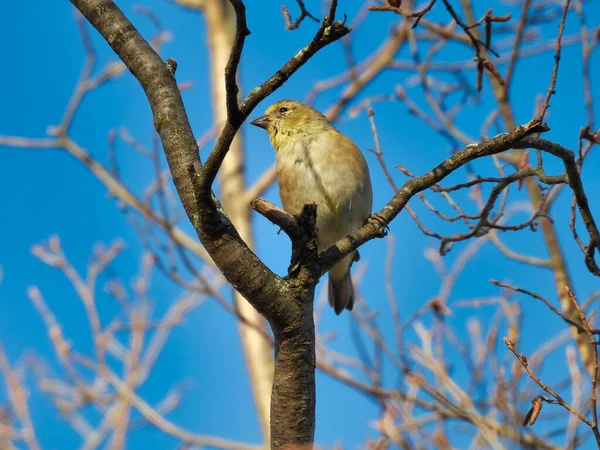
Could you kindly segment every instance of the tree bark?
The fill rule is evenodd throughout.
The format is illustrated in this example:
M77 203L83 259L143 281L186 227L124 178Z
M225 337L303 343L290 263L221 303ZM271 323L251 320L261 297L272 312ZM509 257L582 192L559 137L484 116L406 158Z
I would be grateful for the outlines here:
M271 343L252 324L264 329L266 324L263 318L239 292L234 291L234 299L237 310L246 320L238 322L239 330L242 343L252 391L264 440L268 446L270 432L269 420L271 391L273 383L273 351ZM212 104L215 124L223 124L227 121L225 71L236 33L235 13L228 0L215 0L206 2L202 8L206 22L212 87ZM221 166L219 180L221 199L224 209L242 238L250 248L254 247L251 219L251 210L245 194L246 189L244 152L242 138L239 132L232 142L228 153Z
M600 234L592 217L575 162L574 153L542 138L528 139L530 135L549 130L538 119L481 143L469 145L443 161L426 174L408 180L378 214L380 220L369 222L322 253L317 255L316 234L316 205L306 205L299 216L293 217L264 201L253 203L257 210L282 228L292 240L292 260L288 275L284 280L272 272L252 251L240 235L211 189L216 176L226 158L239 128L258 103L278 88L318 51L349 32L342 22L334 22L337 0L332 0L330 13L323 21L313 40L297 53L270 78L252 91L242 103L238 103L236 76L245 38L250 33L246 25L245 6L241 0L230 0L236 12L236 31L230 56L225 68L226 123L204 167L200 161L197 144L191 130L174 74L175 63L165 64L111 0L70 0L101 34L142 85L151 106L156 129L161 139L174 183L185 210L200 240L216 265L230 283L269 323L274 334L276 345L271 414L271 448L312 447L315 427L315 335L313 319L314 289L321 275L344 257L368 241L384 235L384 229L402 210L411 198L438 183L453 172L473 160L523 146L539 149L561 159L567 171L558 182L568 182L574 192L578 207L593 244L600 247ZM541 179L546 174L536 173Z
M208 254L234 288L250 301L256 310L269 321L276 340L275 373L271 427L271 436L276 439L273 448L313 442L315 421L315 340L312 313L314 289L322 273L317 263L315 224L316 207L307 209L308 227L290 236L293 241L293 262L299 269L286 281L270 271L250 249L210 189L228 153L242 123L260 101L280 86L319 50L350 32L343 23L334 21L336 1L332 2L330 13L324 20L312 41L295 55L269 79L238 105L236 75L245 37L249 34L246 24L244 4L239 0L232 0L236 15L236 31L230 56L224 70L226 117L223 129L205 165L201 163L196 144L174 76L176 63L163 61L111 0L70 0L101 34L141 84L152 108L155 126L161 140L176 189L186 212Z
M300 317L304 322L299 323L297 329L290 329L277 333L275 359L275 373L271 403L272 411L272 443L274 448L280 448L290 443L299 444L311 444L314 437L316 417L315 418L316 400L315 371L316 364L315 347L315 329L313 319L313 292L307 291L302 299L302 313ZM302 414L297 413L298 409L303 410ZM298 361L304 362L298 366Z

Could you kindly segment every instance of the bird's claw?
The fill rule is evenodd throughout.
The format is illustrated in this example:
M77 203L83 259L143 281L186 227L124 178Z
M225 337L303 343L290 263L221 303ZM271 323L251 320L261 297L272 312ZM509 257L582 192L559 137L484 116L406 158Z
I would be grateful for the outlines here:
M387 223L383 217L377 213L373 213L366 219L365 224L371 224L376 227L381 228L380 233L380 237L384 237L388 235L389 227Z

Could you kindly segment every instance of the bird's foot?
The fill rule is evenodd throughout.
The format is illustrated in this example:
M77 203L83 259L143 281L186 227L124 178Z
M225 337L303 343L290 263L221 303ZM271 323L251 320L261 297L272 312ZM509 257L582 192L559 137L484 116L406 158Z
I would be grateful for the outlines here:
M377 213L373 213L366 219L365 224L371 224L378 228L381 228L379 232L379 237L383 237L387 236L389 230L389 226L383 217Z

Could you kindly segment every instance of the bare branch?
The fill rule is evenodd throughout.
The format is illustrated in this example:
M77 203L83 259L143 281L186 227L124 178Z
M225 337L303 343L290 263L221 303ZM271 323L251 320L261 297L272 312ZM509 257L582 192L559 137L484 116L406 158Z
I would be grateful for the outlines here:
M8 359L2 345L0 343L0 372L4 379L6 386L6 393L14 411L21 423L22 428L20 433L29 450L39 450L40 447L37 441L27 402L27 394L20 382L16 373L11 367Z
M235 135L242 123L260 102L277 89L318 51L329 44L341 38L350 31L343 22L335 21L335 14L338 0L332 0L329 15L325 17L312 41L301 50L293 57L272 76L258 87L252 90L239 106L239 114L230 114L238 108L233 107L234 98L237 103L237 98L228 90L228 117L225 126L205 164L200 174L200 180L198 187L204 196L208 193L224 158ZM241 54L243 43L242 32L239 27L246 25L245 10L238 6L236 10L239 37L232 50L232 55ZM226 70L226 85L230 87L235 86L235 94L237 95L236 73L231 71L239 61L239 55L230 59L230 70ZM241 1L237 0L233 3L235 8ZM241 19L239 15L244 15Z
M301 11L301 13L295 21L292 20L292 17L286 6L282 6L282 12L287 30L297 29L304 19L307 17L318 23L321 22L307 10L302 0L296 0L297 3Z
M572 326L576 327L579 332L586 332L585 328L580 324L570 319L563 313L553 306L548 300L541 296L533 292L507 284L508 283L502 283L496 280L490 280L490 282L500 287L524 294L539 300L543 302L550 310L556 314L567 323ZM592 333L600 335L600 329L589 329Z
M548 130L547 126L541 124L536 119L527 124L516 128L514 132L502 134L482 143L469 145L463 150L448 158L432 170L424 175L410 180L405 183L391 201L377 214L388 224L398 215L412 197L422 191L431 187L459 168L471 161L481 157L500 153L514 147L522 139L530 134ZM322 272L326 271L337 261L366 242L381 235L384 225L371 222L338 242L320 255L320 263Z
M570 6L571 0L566 0L562 17L558 28L558 32L556 48L556 52L554 56L555 62L552 72L551 82L549 86L542 106L540 115L539 116L541 121L543 121L547 110L550 105L550 97L555 93L555 89L557 78L561 53L562 37L567 14Z
M568 286L564 286L575 308L579 314L585 332L589 340L593 353L594 367L591 375L590 404L593 420L591 427L597 442L600 446L600 432L598 428L597 394L597 385L599 369L598 360L598 343L593 335L593 330L590 326L587 318L580 307L574 294Z
M532 371L524 354L519 354L513 342L505 337L504 341L509 350L512 352L527 372L532 380L538 384L543 390L547 392L564 408L574 415L585 424L591 427L593 426L592 422L575 409L551 388L539 379Z

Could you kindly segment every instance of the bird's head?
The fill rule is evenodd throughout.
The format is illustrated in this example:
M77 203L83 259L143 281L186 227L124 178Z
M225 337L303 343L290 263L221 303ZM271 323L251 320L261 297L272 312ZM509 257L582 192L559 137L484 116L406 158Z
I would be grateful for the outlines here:
M293 100L282 100L271 105L266 111L264 115L251 122L251 124L264 129L268 132L272 145L277 149L286 144L289 140L301 135L308 136L312 136L323 131L335 129L326 117L318 111L310 106Z

